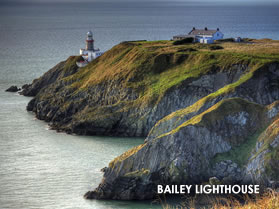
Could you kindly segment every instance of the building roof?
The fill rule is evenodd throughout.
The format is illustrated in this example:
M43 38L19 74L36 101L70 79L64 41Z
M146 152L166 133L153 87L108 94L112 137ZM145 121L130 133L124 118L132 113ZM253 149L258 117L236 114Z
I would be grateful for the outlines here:
M172 37L175 38L177 37L182 38L189 38L190 37L195 38L195 35L189 35L185 34L187 35L184 34L182 35L177 35Z
M216 29L218 30L208 30L207 28L203 29L197 29L193 28L192 31L189 32L189 35L196 35L194 36L199 35L213 35L218 31L220 30Z

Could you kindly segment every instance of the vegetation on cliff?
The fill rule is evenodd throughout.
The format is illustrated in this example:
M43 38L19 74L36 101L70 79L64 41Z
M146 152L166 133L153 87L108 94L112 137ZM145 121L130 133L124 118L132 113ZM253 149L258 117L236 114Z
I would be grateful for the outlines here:
M114 159L104 171L104 179L96 190L86 194L86 198L138 199L154 198L154 185L159 184L201 183L213 176L218 177L222 182L229 183L241 182L248 183L257 179L269 183L278 180L278 171L273 167L278 163L279 143L278 131L279 91L279 42L270 40L250 40L244 43L233 43L227 42L210 45L189 43L174 45L172 41L152 41L124 42L116 46L83 68L79 68L74 64L81 57L72 57L56 66L23 90L24 95L35 96L28 105L27 109L34 112L38 118L50 122L53 128L71 133L95 135L147 136L145 143L126 152Z
M160 119L173 112L168 118L174 116L179 117L186 113L195 112L202 107L205 102L232 91L251 77L255 71L259 70L263 66L279 59L275 47L278 42L267 42L256 41L249 43L238 44L228 43L218 44L224 49L218 50L211 50L211 46L200 44L188 44L176 46L170 41L156 41L154 42L124 42L114 47L102 56L83 68L77 69L75 63L80 57L71 57L65 62L59 64L40 78L34 81L32 85L23 91L24 95L37 96L29 106L29 110L36 111L39 118L52 122L54 128L81 134L103 134L115 135L146 136L153 125ZM229 81L215 81L221 83L215 85L214 89L192 85L192 98L186 102L182 101L172 106L163 112L160 104L165 96L176 90L183 89L187 85L203 76L218 73L237 74L238 68L245 69L241 78L237 82ZM121 118L129 116L135 123L128 127ZM43 110L37 111L37 105L38 101L47 103ZM104 131L93 121L99 121L102 125L108 124ZM271 46L263 54L262 49L267 43ZM130 114L129 109L140 109L137 113ZM151 119L147 119L150 114L155 116ZM157 105L158 109L152 108ZM176 110L187 107L179 111Z

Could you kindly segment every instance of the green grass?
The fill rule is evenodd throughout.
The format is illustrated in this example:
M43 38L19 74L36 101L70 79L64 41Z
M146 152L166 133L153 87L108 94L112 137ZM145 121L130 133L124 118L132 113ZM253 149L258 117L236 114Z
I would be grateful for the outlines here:
M225 160L231 160L236 163L240 166L244 166L248 161L249 158L251 154L251 152L254 148L258 139L258 138L263 131L262 129L260 130L252 136L247 138L244 143L243 143L238 146L233 147L230 151L223 153L219 153L213 158L212 162L213 166L214 164Z
M270 144L278 137L279 133L279 119L277 118L272 122L260 136L259 138L259 142L263 142L262 146L261 147L256 154L255 152L251 160L255 158L261 153L262 153L268 149L268 153L265 155L264 160L264 165L266 172L266 174L270 177L275 180L279 180L279 170L278 166L279 162L279 146L273 147ZM270 105L271 106L274 104Z
M114 104L106 104L93 106L88 105L82 110L72 116L72 120L80 122L104 121L103 118L109 118L118 114L122 111L130 110L131 108L140 110L134 114L140 113L142 106L150 105L151 106L159 102L169 90L177 88L185 82L192 80L211 73L222 72L230 73L236 64L247 66L247 69L237 81L222 88L202 98L192 105L177 111L167 116L157 123L155 127L163 123L173 119L177 122L169 133L162 133L158 138L175 133L185 126L192 125L207 126L217 120L220 120L227 115L244 109L254 111L263 111L264 107L236 98L224 100L214 105L206 110L203 109L205 105L219 97L223 97L233 92L240 86L252 78L257 71L263 70L272 63L278 62L279 58L279 42L273 41L257 41L253 40L253 43L246 44L222 43L215 45L196 44L174 45L172 41L148 41L128 42L122 43L114 47L103 55L92 62L85 67L81 68L74 74L57 81L56 83L64 82L69 84L60 89L57 95L45 94L41 101L46 100L60 108L62 114L68 109L70 104L65 100L65 94L69 92L67 100L78 104L89 102L84 93L98 85L108 85L112 84L116 86L121 90L126 89L131 89L140 96L134 100L122 101L121 95ZM215 158L215 162L226 159L232 159L240 165L243 165L248 159L248 155L255 144L259 133L256 134L244 140L244 142L233 147L231 151L217 155ZM142 149L147 144L142 144L124 153L110 162L109 166L113 168ZM76 64L74 64L81 59L81 57L71 57L67 60L63 69L66 73L74 68ZM278 152L273 150L270 154L270 159L277 158ZM140 175L147 172L136 171L136 172L128 174L132 176ZM193 113L197 115L185 121L185 117ZM56 92L55 88L60 85L49 87L55 89L51 92ZM268 166L273 165L273 161L268 161L272 163L266 165ZM125 166L132 167L128 162ZM217 47L220 50L211 50ZM85 96L75 97L80 94ZM115 89L112 85L111 89Z
M230 93L231 92L235 91L236 88L247 81L253 76L256 71L262 69L265 65L269 65L268 64L259 62L259 63L251 65L250 70L242 75L239 80L220 89L215 92L208 95L199 100L195 103L192 105L174 112L165 117L156 123L154 127L158 127L160 124L172 119L175 119L176 123L177 128L172 131L177 131L182 127L188 125L189 121L185 122L181 125L181 121L183 121L185 116L199 111L205 104L211 101L220 96L223 96ZM161 137L171 133L164 133L166 134L159 136Z
M134 89L141 94L141 98L139 102L152 103L162 97L168 89L179 85L185 80L191 78L195 78L207 73L214 67L225 70L229 67L236 64L248 64L255 65L261 63L265 63L278 57L279 53L277 54L257 52L249 53L242 51L240 45L237 54L232 44L228 46L224 44L213 45L197 44L189 44L181 46L174 46L172 41L140 41L138 42L126 42L116 46L99 58L91 63L79 72L72 76L65 78L73 81L72 86L80 90L85 90L89 87L107 80L122 80L123 85ZM212 47L224 48L220 50L211 50ZM179 57L187 57L179 63ZM76 62L67 63L66 68L71 64ZM228 50L229 46L233 49Z
M271 150L265 157L265 164L266 174L273 179L277 181L279 181L279 166L278 168L279 160L279 146L278 146L274 148L270 147L270 151Z
M127 55L129 52L130 51L132 50L132 47L128 47L127 49L120 53L118 57L115 58L113 62L111 62L111 65L113 65L120 61L122 61L120 60L124 58L123 57Z
M222 96L234 91L237 87L248 80L253 76L254 72L260 69L265 65L278 60L279 54L278 48L276 48L279 43L270 41L266 42L260 42L258 45L244 44L224 43L216 45L196 44L179 45L175 46L172 41L138 41L134 42L124 42L114 47L103 55L75 73L62 79L63 82L70 83L63 89L72 92L71 96L74 97L79 94L85 92L97 85L108 83L114 83L118 84L120 89L131 89L140 96L134 100L128 102L129 109L132 107L137 108L143 105L153 105L161 101L168 90L177 88L186 81L191 79L193 80L203 75L218 71L222 72L232 70L232 66L238 64L248 66L248 69L237 82L230 84L203 98L194 104L181 110L177 111L162 119L158 124L175 117L178 125L185 115L199 111L204 105L219 96ZM70 57L67 61L64 68L66 71L73 68L80 57ZM211 50L211 46L219 46L223 48L219 50ZM87 116L89 121L91 116L95 114L87 114L83 112ZM118 104L125 102L119 98ZM67 104L61 104L61 106L67 107ZM126 111L126 105L121 111ZM265 44L271 45L269 49ZM261 49L265 47L265 52ZM49 95L49 99L54 95Z
M80 56L70 56L66 61L64 68L65 72L66 71L76 66L76 62L82 61L84 59Z
M109 167L114 168L117 163L121 163L120 162L125 160L137 152L144 147L145 147L146 144L142 144L142 145L137 146L125 152L119 156L117 157L109 163Z
M117 45L100 57L81 69L73 75L62 79L70 84L66 88L71 90L73 97L83 92L87 92L88 89L102 83L111 83L115 82L121 84L121 88L130 88L140 96L134 100L127 102L120 99L116 104L125 104L122 109L118 109L117 112L126 111L130 108L138 108L144 105L154 105L159 103L166 93L171 89L177 88L188 80L193 80L203 75L218 71L222 72L231 70L233 65L239 64L248 66L248 68L238 81L228 85L209 95L201 99L194 104L177 111L167 116L157 123L155 127L164 122L174 118L178 127L186 116L199 111L204 105L218 97L223 96L232 92L239 86L251 78L256 71L276 60L279 56L279 49L277 54L272 47L270 52L267 50L263 51L254 49L251 51L251 44L248 46L244 44L224 43L216 45L194 44L179 45L175 46L172 41L139 41L137 42L127 42ZM82 114L86 116L83 120L88 121L93 120L98 111L87 108L88 112L83 111ZM66 63L65 68L69 68L75 64L77 58L70 58ZM219 46L223 48L219 50L211 50L211 46ZM81 117L81 113L72 117L77 119ZM62 104L63 108L68 106ZM261 44L257 47L263 46Z
M142 168L141 170L137 170L132 172L127 173L123 176L128 177L143 177L141 176L147 175L151 172L149 171L151 170Z
M179 125L175 128L174 128L169 132L162 134L161 135L157 137L159 139L168 135L170 135L174 134L184 127L191 125L207 126L209 124L214 124L214 122L218 120L222 120L225 116L233 114L244 110L252 114L254 112L263 114L265 110L266 109L262 106L255 103L250 102L240 98L228 98L230 99L226 99L222 100L205 111L200 114L197 115ZM159 125L157 123L155 126ZM164 120L166 120L165 117Z

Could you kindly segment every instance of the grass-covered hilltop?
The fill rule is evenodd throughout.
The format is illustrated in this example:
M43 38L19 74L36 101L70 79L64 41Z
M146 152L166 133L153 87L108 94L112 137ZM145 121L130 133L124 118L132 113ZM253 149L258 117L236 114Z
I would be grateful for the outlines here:
M146 137L145 143L130 150L113 160L104 170L104 179L94 191L86 193L86 198L107 199L146 199L155 197L157 184L190 184L207 182L210 177L216 177L223 183L260 183L271 187L279 183L279 41L267 40L247 40L241 43L223 42L209 45L203 44L176 44L172 41L152 41L124 42L116 46L83 68L78 68L75 63L82 57L71 57L60 63L29 85L24 86L23 94L27 96L35 96L28 105L27 109L34 112L38 118L49 122L53 128L71 133L93 135L138 136Z

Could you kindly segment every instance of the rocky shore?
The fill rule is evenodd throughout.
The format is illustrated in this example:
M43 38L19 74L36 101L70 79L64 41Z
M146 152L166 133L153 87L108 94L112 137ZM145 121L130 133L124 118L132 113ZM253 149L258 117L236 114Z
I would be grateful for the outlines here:
M21 89L16 86L10 86L9 88L4 91L9 92L17 92L21 90Z
M124 42L114 47L109 51L83 68L78 68L75 63L82 57L71 57L57 65L30 84L24 86L21 94L34 97L27 106L27 110L35 113L37 118L47 121L55 129L69 133L88 135L135 136L146 137L145 142L115 158L104 170L104 178L98 187L93 191L86 193L85 197L91 199L117 199L126 200L155 198L157 184L198 184L206 182L212 177L217 177L224 184L238 183L242 184L257 183L269 186L277 186L279 179L279 145L279 42L268 40L269 48L264 40L254 40L253 42L240 44L228 43L219 44L218 50L207 45L197 44L173 45L171 41L143 42Z

